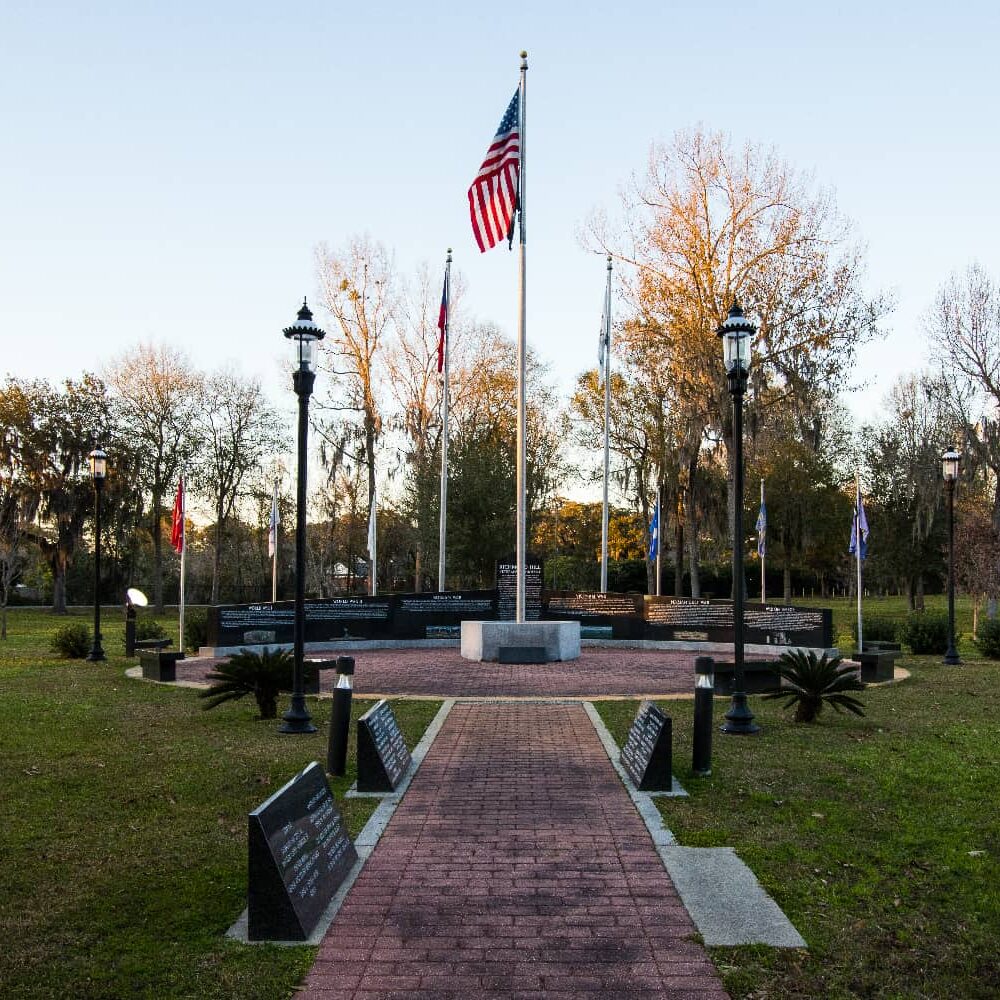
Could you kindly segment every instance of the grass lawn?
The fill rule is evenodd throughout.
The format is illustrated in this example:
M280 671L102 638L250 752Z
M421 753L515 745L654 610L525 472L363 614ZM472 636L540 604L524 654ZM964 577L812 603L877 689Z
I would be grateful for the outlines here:
M824 712L816 726L795 725L774 701L750 700L763 732L757 737L714 736L713 777L699 780L691 776L691 702L661 702L674 721L674 769L691 798L656 800L678 842L688 846L733 846L809 942L808 952L757 948L712 948L714 959L734 997L850 998L995 998L1000 995L1000 833L995 786L1000 768L1000 737L995 706L1000 664L969 660L961 667L944 668L937 657L908 657L898 662L913 673L907 683L864 691L865 718ZM597 708L620 744L636 711L636 702L599 702ZM725 699L715 699L716 722L729 705Z
M329 701L309 701L322 732L310 737L280 737L273 722L259 722L250 698L204 713L194 691L128 681L123 674L121 613L108 610L104 646L113 659L102 665L54 660L48 650L49 635L66 620L38 611L14 610L0 662L0 997L288 998L313 960L313 948L242 947L221 937L246 903L246 814L312 759L324 760ZM715 737L713 777L699 780L690 776L691 702L663 702L675 724L675 772L691 793L690 799L656 800L682 845L733 846L810 943L807 953L750 948L712 950L732 996L760 998L993 998L1000 995L1000 827L995 791L1000 762L1000 734L995 706L1000 664L975 659L968 606L958 605L963 667L944 668L937 657L904 657L911 681L862 693L868 714L863 718L824 713L818 726L797 725L773 702L750 699L764 730L758 738ZM440 704L406 699L393 706L412 748ZM635 702L600 702L597 707L620 743L636 710ZM347 800L343 807L352 833L357 833L374 807L373 800ZM835 632L847 632L851 602L835 600ZM338 799L355 776L353 758L346 778L332 783ZM903 601L878 611L906 612ZM357 701L358 715L372 703Z
M10 640L0 645L0 873L0 997L113 997L276 998L289 996L311 964L316 949L238 945L221 936L246 904L247 813L312 760L325 761L330 700L308 702L321 731L313 736L279 736L276 722L259 722L252 697L205 712L195 692L126 680L119 615L104 630L108 664L56 661L47 652L49 632L64 621L44 612L12 611ZM439 708L439 701L401 701L392 705L411 749ZM378 800L354 799L342 802L351 835L358 834ZM352 739L347 777L330 782L338 800L356 776ZM362 714L373 702L357 700L355 714Z

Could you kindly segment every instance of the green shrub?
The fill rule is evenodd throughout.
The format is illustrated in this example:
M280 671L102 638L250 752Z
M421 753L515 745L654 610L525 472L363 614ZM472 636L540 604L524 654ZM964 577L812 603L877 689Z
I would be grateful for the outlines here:
M916 612L909 614L899 631L900 640L909 646L913 654L945 654L948 643L948 619L945 613Z
M862 624L864 640L869 641L896 642L900 624L894 619L882 616L872 616L864 615ZM851 627L851 632L854 642L857 643L857 620L856 615L852 618Z
M91 636L88 626L80 622L68 622L60 627L53 635L51 641L51 649L61 657L67 659L84 659L91 650Z
M158 622L151 618L138 618L136 622L136 633L135 637L137 641L143 641L158 640L166 638L167 634L163 626Z
M185 649L195 651L208 644L208 636L207 611L203 609L190 609L185 611L184 633Z
M276 719L278 694L283 691L290 691L293 685L294 660L291 652L285 649L265 647L261 652L242 649L227 660L218 664L207 678L215 682L210 688L200 692L198 697L208 699L203 708L211 709L226 701L242 698L248 694L253 694L259 708L261 719ZM313 664L306 663L303 679L305 685L315 682L317 667Z
M1000 659L1000 619L982 619L978 622L976 644L980 652L985 656L991 659Z
M856 665L842 664L840 658L828 659L825 653L819 658L814 651L794 650L783 654L774 668L785 685L763 695L765 699L785 698L784 708L796 706L795 721L811 723L817 718L826 703L839 712L845 709L860 716L864 715L862 703L845 692L864 690L864 684L858 679Z

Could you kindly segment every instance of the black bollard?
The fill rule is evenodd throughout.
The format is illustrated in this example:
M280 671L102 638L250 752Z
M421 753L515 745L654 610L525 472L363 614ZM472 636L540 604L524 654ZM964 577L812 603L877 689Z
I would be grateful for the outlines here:
M345 773L351 711L353 678L355 662L353 657L338 656L336 661L337 681L333 694L327 765L328 774L342 777Z
M714 687L714 661L712 657L696 657L695 664L696 680L693 731L693 758L692 769L695 776L702 777L711 775L712 733Z
M127 596L126 600L125 619L125 654L129 659L135 655L136 627L137 612L132 602Z

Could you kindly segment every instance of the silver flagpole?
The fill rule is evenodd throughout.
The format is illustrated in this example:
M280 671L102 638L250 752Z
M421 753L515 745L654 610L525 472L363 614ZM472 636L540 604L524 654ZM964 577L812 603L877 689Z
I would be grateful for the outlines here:
M446 534L447 512L448 462L449 427L449 339L450 317L450 275L452 260L452 251L449 247L446 260L445 291L446 310L443 337L443 378L442 415L442 458L440 492L438 592L444 592L446 588Z
M516 486L517 490L516 559L517 567L516 622L521 623L525 621L526 602L525 585L526 529L526 246L525 199L526 90L527 52L522 50L520 72L519 147L519 277L518 288L519 294L517 419L517 463Z
M761 601L762 605L766 603L766 577L765 573L767 528L765 521L764 534L764 549L761 554ZM764 480L762 477L760 494L761 498L761 506L763 507L765 503L765 489Z
M278 526L274 523L272 569L272 603L276 603L277 599L277 565L278 543ZM276 514L277 508L278 480L276 479L274 485L272 515Z
M660 581L661 575L662 528L661 490L659 486L657 487L656 502L657 530L656 573L656 581L655 592L656 596L661 596L661 585Z
M377 596L377 486L372 498L372 505L370 513L370 527L369 532L370 536L371 580L370 592L371 596Z
M610 367L611 295L612 259L608 254L607 261L607 280L604 315L604 329L602 329L605 391L604 410L604 465L603 488L602 521L601 591L606 594L608 586L609 486L609 455L610 395L611 377Z
M182 471L181 480L181 514L182 542L180 566L179 603L179 650L183 654L185 648L184 639L185 609L185 583L187 543L186 530L186 513L187 487L186 476Z
M854 514L855 520L855 546L857 570L857 617L858 651L863 653L862 614L862 601L861 528L860 513L861 505L860 482L860 466L857 471L856 486L856 502Z

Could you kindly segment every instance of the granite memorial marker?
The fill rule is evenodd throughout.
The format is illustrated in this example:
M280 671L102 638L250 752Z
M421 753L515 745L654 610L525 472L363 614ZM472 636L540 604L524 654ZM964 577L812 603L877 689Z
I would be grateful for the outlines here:
M315 761L249 814L248 939L253 940L307 940L336 891L357 860L357 856L321 766Z
M358 772L357 791L362 792L393 792L411 767L412 759L394 715L387 701L382 699L357 721L357 758Z
M620 753L620 764L640 791L670 791L672 787L672 720L651 702L645 701L640 706Z

